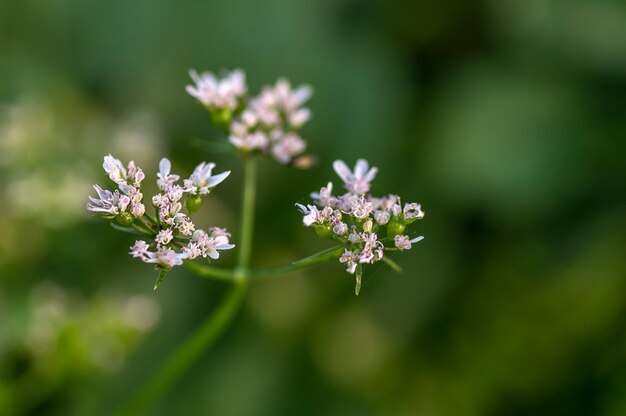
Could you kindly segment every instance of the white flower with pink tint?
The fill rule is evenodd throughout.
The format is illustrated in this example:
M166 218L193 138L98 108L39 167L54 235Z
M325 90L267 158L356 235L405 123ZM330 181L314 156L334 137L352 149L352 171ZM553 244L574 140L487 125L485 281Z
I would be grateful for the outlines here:
M341 160L337 160L333 163L333 167L338 176L342 179L346 188L353 194L360 195L367 193L370 189L370 185L379 170L375 167L369 168L368 162L364 159L359 159L356 164L354 170L350 170L346 163Z
M409 237L405 235L396 235L394 239L394 243L396 248L400 250L407 250L411 249L411 245L424 239L423 235L412 239L409 239Z
M212 163L201 162L194 170L189 179L184 180L184 191L196 195L196 194L205 195L209 193L211 188L215 187L226 179L230 174L230 170L216 175L212 175L212 171L216 164Z
M192 69L188 73L196 85L186 85L186 92L194 97L204 105L209 108L233 111L237 108L239 100L247 93L247 88L245 80L245 73L241 70L235 70L220 78L209 72L198 73Z

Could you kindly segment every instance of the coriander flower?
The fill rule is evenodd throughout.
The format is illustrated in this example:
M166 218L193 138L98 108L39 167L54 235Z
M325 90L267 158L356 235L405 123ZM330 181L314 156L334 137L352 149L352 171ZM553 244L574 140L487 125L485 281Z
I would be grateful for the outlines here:
M142 170L131 161L126 169L114 156L109 155L104 158L103 167L109 178L117 185L118 189L110 191L94 185L98 197L89 197L88 210L109 218L113 218L122 226L145 235L145 239L137 240L130 250L131 256L149 264L153 264L160 272L155 288L160 284L164 274L176 266L182 265L184 260L200 257L214 260L220 258L220 251L231 249L235 247L229 240L230 234L224 229L215 227L209 228L209 232L197 229L190 216L201 205L202 199L216 186L225 180L229 175L229 171L215 175L211 175L215 164L203 162L198 165L189 178L184 180L184 187L179 184L180 176L171 172L171 162L165 158L161 159L156 179L159 192L150 198L156 213L156 219L146 214L140 186L145 176Z
M411 244L421 241L424 237L422 236L411 239L409 239L409 237L405 235L397 235L394 239L394 243L396 247L400 250L407 250L411 249Z
M312 88L306 84L294 88L286 78L281 78L273 85L265 85L257 96L249 96L244 73L240 70L233 71L221 79L208 72L200 75L193 70L189 72L196 85L186 86L186 91L201 102L207 109L216 124L228 131L228 141L243 153L260 153L270 156L280 163L302 168L308 167L312 159L304 154L308 145L298 132L311 117L311 111L303 105L312 96Z
M385 259L385 250L398 250L403 251L411 249L413 244L423 240L422 236L411 239L405 233L408 226L414 222L423 218L424 214L419 204L415 203L402 204L399 195L388 195L384 197L375 197L368 193L377 172L377 168L370 168L366 160L360 158L352 172L343 161L335 161L333 167L344 183L348 192L342 195L333 195L333 186L330 182L318 192L311 193L312 204L305 205L298 203L296 205L303 215L302 221L304 226L314 228L318 236L335 240L346 245L344 251L339 258L340 263L345 264L347 272L356 277L355 292L359 293L362 267Z
M208 108L234 111L238 105L238 101L247 93L247 87L245 81L245 73L241 70L235 70L227 74L221 79L209 72L205 72L201 74L192 69L188 73L196 85L186 85L186 92L194 97Z
M112 215L115 216L125 211L130 203L130 199L128 196L120 194L121 193L117 190L113 192L103 189L97 185L92 185L98 195L98 199L90 196L89 198L91 202L87 204L87 209L93 212Z
M378 171L376 167L369 168L369 165L367 161L363 159L358 159L353 172L351 171L346 164L346 163L341 160L336 160L333 164L334 170L343 181L346 187L352 194L361 195L367 193L370 189L370 184L375 177Z
M189 193L205 195L209 193L211 188L215 187L226 179L230 175L230 171L223 172L212 177L211 173L216 164L212 163L201 162L194 170L189 179L184 180L184 190Z

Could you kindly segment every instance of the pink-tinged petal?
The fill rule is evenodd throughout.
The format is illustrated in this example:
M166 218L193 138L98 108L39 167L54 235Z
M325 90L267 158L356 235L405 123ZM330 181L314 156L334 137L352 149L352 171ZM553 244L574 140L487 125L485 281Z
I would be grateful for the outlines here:
M300 85L293 93L293 97L297 103L299 105L300 105L307 101L313 94L313 89L311 86L307 85Z
M350 182L352 178L352 174L346 163L341 160L337 160L333 162L333 168L339 177L345 182Z
M424 239L424 236L420 236L418 237L417 237L408 241L411 243L415 243L420 241Z
M299 203L296 203L295 205L302 213L306 215L309 214L309 210L303 205Z
M201 82L201 78L200 76L195 69L190 69L189 71L189 75L192 79L194 82L199 83Z
M219 252L216 250L214 249L207 253L207 254L211 259L215 259L214 260L219 258Z
M222 173L211 177L210 177L206 186L210 188L215 186L222 182L229 176L231 172L230 171L226 171Z
M221 250L228 250L233 248L236 246L233 244L221 244L216 246L216 249Z
M355 166L354 173L354 178L360 179L364 178L365 175L368 170L369 166L367 161L364 159L358 159Z
M166 158L162 158L159 164L159 173L160 173L162 177L164 177L170 174L171 166L171 162Z
M364 178L365 181L370 182L375 178L378 172L378 168L374 167L372 167L367 173Z

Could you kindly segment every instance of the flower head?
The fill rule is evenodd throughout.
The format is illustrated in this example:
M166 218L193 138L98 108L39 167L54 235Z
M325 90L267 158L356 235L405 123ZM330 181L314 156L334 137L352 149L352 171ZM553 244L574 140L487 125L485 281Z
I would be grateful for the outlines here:
M222 79L209 72L199 74L193 69L188 72L195 84L186 86L187 93L193 96L204 105L210 108L234 111L238 105L238 101L246 94L247 90L244 71L238 69L226 74Z
M171 162L165 158L160 161L157 176L158 193L150 198L157 212L156 220L146 214L140 187L145 177L143 171L132 162L125 168L120 161L109 155L104 158L103 167L111 180L117 185L118 189L111 191L93 185L98 197L89 197L88 210L116 220L123 227L135 227L135 231L145 234L147 240L137 240L130 250L130 255L147 263L154 264L161 273L154 288L159 285L164 273L173 267L181 265L185 259L200 257L219 259L219 251L231 249L235 246L229 242L230 234L223 228L210 228L209 233L197 229L191 219L191 210L185 211L183 206L184 198L200 198L228 177L229 171L212 176L215 164L203 162L198 165L189 178L184 180L184 187L178 183L180 176L171 172Z
M381 198L368 194L372 182L377 172L377 168L370 168L368 162L360 158L352 172L343 161L335 161L333 165L335 170L344 182L348 192L338 196L333 195L333 187L331 181L318 192L310 193L314 204L295 204L303 214L302 222L305 226L314 228L319 236L336 240L346 245L344 252L339 258L340 263L345 264L347 272L356 276L356 293L360 289L361 267L383 260L386 250L409 250L413 244L423 239L421 236L411 239L404 233L409 224L424 217L421 206L414 202L402 206L398 195L388 195Z
M187 92L199 100L209 111L214 122L219 126L228 130L230 143L243 153L262 153L272 157L280 163L303 168L308 167L310 159L303 155L308 145L298 132L311 117L311 111L302 105L312 96L312 88L306 84L294 88L286 78L281 78L273 85L265 85L257 96L248 96L244 73L240 70L233 71L221 79L208 72L200 74L192 70L190 74L195 83L186 87Z
M369 168L369 165L367 161L363 159L358 159L353 172L350 170L344 161L340 160L336 160L333 164L333 167L338 176L343 180L346 189L353 194L360 195L367 193L370 189L370 185L379 170L375 167Z
M201 162L194 170L190 177L184 181L185 186L184 190L189 193L205 195L209 193L211 188L215 187L226 179L230 175L230 171L223 172L212 176L211 173L216 164L212 163Z

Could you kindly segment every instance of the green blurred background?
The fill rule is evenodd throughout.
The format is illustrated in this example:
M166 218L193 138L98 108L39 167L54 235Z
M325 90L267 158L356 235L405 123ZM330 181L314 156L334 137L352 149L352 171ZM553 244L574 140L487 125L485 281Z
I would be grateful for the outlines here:
M329 246L304 227L293 204L335 177L330 167L333 160L364 157L380 168L373 193L393 192L422 203L427 214L418 231L427 237L416 249L395 258L406 270L400 276L385 268L370 270L359 298L353 295L353 282L338 263L253 286L245 307L227 333L159 403L152 414L282 415L626 415L626 4L621 0L555 0L221 1L139 1L1 0L0 15L0 415L109 415L201 321L225 291L224 285L199 279L183 269L172 272L159 291L151 292L155 272L126 254L134 239L84 212L92 183L106 183L100 167L103 154L135 160L153 179L160 156L169 155L177 172L186 176L200 160L212 160L234 173L202 207L199 224L229 227L236 242L241 168L235 154L208 152L198 144L224 137L185 91L188 69L244 68L253 91L285 74L296 84L306 82L314 85L313 119L302 132L320 163L309 171L293 171L269 162L262 163L254 257L259 266L291 261ZM227 252L220 263L232 265L235 255Z

